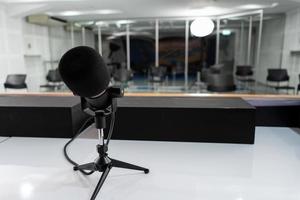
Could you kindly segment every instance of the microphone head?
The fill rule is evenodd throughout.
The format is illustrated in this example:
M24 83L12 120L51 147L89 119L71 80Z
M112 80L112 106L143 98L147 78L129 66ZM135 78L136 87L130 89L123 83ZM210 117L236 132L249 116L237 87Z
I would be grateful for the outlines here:
M99 95L107 89L109 84L110 78L108 71L103 59L97 51L92 48L85 46L80 46L71 49L64 54L61 59L59 63L59 71L62 79L70 90L76 95L83 97L93 97Z

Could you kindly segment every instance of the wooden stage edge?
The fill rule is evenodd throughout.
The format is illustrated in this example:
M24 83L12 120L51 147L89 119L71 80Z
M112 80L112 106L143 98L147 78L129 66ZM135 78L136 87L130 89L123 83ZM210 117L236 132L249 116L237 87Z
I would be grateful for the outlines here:
M239 97L245 99L272 99L277 100L275 99L282 100L300 100L300 95L291 95L259 94L251 94L221 93L216 94L202 93L125 93L125 96L142 97L215 97L228 98ZM0 96L58 96L56 97L63 96L73 96L73 94L69 92L21 92L17 93L7 92L5 93L0 93Z

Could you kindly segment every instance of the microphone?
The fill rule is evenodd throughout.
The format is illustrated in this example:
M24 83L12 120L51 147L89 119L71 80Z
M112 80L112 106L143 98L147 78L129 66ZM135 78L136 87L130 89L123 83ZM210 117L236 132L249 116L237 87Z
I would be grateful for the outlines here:
M60 74L67 87L72 91L74 95L82 97L87 103L89 108L90 108L94 111L98 109L104 109L111 105L110 97L119 97L123 95L122 89L114 88L109 88L110 76L108 72L107 68L103 59L97 51L90 47L84 46L80 46L71 49L64 54L61 59L58 66Z
M108 145L113 132L115 118L115 114L117 107L117 103L116 98L123 96L123 89L116 87L109 87L110 76L103 60L99 53L92 48L84 46L76 47L66 52L60 60L58 68L62 79L75 96L76 95L81 96L81 108L87 113L94 116L94 123L98 133L99 143L97 146L98 157L94 162L80 165L70 159L67 154L67 146L82 132L81 127L78 133L64 146L64 154L68 161L74 165L73 169L76 171L78 170L87 175L89 175L97 171L102 172L100 179L91 197L91 200L95 200L108 174L112 167L122 168L143 171L147 174L149 173L149 169L145 168L121 161L113 159L108 156ZM106 119L109 114L111 117L108 134L105 141L104 130L106 127ZM83 127L87 124L85 123L82 127Z

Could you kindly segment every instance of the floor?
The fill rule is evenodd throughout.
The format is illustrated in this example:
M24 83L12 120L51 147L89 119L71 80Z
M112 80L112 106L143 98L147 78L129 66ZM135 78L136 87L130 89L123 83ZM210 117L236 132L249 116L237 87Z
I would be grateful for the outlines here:
M118 169L113 169L99 194L97 199L108 200L184 200L300 200L300 129L259 127L256 130L256 138L255 145L196 143L162 142L134 141L112 141L110 147L110 156L117 159L133 163L150 168L150 173L146 175L140 172ZM100 175L95 173L91 176L86 177L73 170L63 157L62 148L67 140L63 139L19 138L14 137L0 143L0 199L7 200L88 200L91 195ZM96 139L79 138L70 146L69 151L72 158L81 163L92 161L96 156L95 149ZM1 142L4 138L0 138Z

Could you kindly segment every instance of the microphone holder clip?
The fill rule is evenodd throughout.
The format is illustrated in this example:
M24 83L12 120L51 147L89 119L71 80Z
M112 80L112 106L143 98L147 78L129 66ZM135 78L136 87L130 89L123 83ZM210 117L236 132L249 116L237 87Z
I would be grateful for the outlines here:
M117 107L117 103L116 98L121 97L119 96L109 95L111 104L110 112L107 112L107 110L95 110L93 116L94 116L95 126L98 132L99 142L97 146L98 158L93 162L85 164L74 166L74 171L81 170L88 170L93 172L97 171L102 173L102 174L92 195L90 200L95 200L100 190L110 171L113 167L120 168L142 171L146 174L149 173L149 169L121 161L114 159L110 158L107 153L108 149L109 139L110 141L111 133L107 137L107 141L105 144L104 134L104 130L106 127L106 116L110 115L114 116ZM82 105L87 105L86 102L82 102ZM86 111L86 107L82 108ZM83 97L81 100L84 101Z

